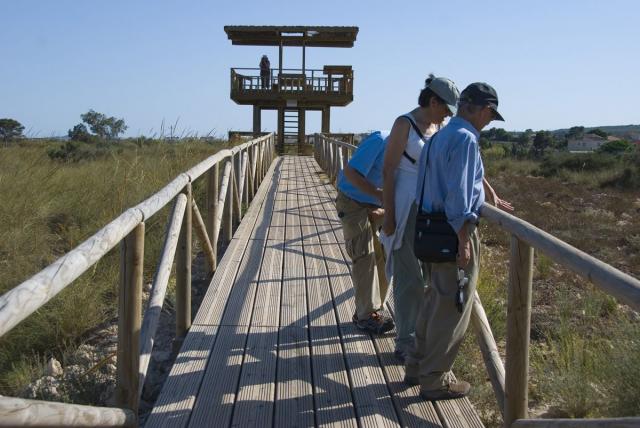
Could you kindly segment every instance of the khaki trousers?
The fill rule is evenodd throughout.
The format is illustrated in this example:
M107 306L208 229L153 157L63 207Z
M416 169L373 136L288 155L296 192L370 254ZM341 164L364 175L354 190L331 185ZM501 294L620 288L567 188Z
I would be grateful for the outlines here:
M425 289L422 307L417 317L415 337L415 348L409 355L406 361L406 376L420 379L421 390L431 391L441 389L446 389L449 383L456 381L451 370L469 323L472 307L471 297L475 292L478 278L480 247L478 231L474 226L466 226L474 229L470 232L471 250L471 259L464 271L469 278L469 282L464 290L466 302L463 312L459 312L455 303L455 298L457 290L457 267L455 263L432 263L427 265L427 271L429 287Z
M352 280L354 285L356 313L359 320L367 319L372 312L381 310L387 294L387 286L386 281L379 281L376 262L380 263L380 266L384 266L384 254L374 252L374 235L369 221L368 212L372 206L354 201L338 191L336 206L342 225L346 251L352 261ZM377 256L381 260L376 260ZM375 227L380 226L376 223Z
M405 228L401 247L392 251L393 263L393 293L395 306L396 344L396 349L407 352L414 346L416 320L421 307L426 285L425 276L427 265L416 258L413 249L415 234L415 222L417 209L414 203L410 211Z

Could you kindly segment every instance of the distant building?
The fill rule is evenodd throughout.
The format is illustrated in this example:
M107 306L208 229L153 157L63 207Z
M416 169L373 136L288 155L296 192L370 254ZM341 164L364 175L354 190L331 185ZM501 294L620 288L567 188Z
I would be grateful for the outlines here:
M567 148L569 152L590 152L595 151L601 147L604 144L610 141L617 141L621 139L617 137L609 136L605 138L596 134L588 133L580 138L573 139L569 139Z

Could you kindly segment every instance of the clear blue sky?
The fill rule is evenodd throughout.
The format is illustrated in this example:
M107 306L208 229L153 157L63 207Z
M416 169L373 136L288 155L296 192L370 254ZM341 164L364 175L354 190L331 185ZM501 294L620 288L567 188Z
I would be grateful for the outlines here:
M415 107L418 93L429 71L453 79L461 89L472 81L485 81L497 88L505 124L493 123L510 130L563 128L572 126L639 124L640 77L640 2L635 0L491 1L405 1L392 6L390 1L330 1L306 2L282 1L133 1L1 0L0 5L0 116L17 119L35 136L62 135L80 120L79 115L91 108L126 120L129 135L157 133L164 118L167 127L179 119L177 129L204 134L212 130L223 136L230 129L250 129L252 116L251 106L238 106L229 99L229 68L234 67L256 67L263 52L277 65L277 48L232 46L223 30L223 25L352 25L360 28L354 49L307 49L307 68L319 68L325 64L352 64L355 76L355 101L347 107L332 109L332 132L389 129L395 117ZM285 66L300 67L300 52L285 49ZM308 131L319 130L320 113L308 113ZM275 129L275 112L263 114L263 128Z

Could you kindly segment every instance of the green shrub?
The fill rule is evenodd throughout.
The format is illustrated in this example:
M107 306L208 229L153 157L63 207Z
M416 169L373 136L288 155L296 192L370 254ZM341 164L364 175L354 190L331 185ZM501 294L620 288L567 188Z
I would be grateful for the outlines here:
M586 172L591 173L605 170L613 168L621 161L614 156L597 153L582 154L560 153L547 156L543 159L536 173L546 177L556 176L563 170L574 172Z

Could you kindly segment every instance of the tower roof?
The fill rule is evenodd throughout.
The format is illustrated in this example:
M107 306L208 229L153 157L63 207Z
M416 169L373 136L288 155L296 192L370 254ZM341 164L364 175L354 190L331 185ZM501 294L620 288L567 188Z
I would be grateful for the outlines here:
M273 46L279 46L282 41L282 46L330 47L337 47L346 48L353 47L358 31L358 27L334 26L225 26L224 30L234 45Z

